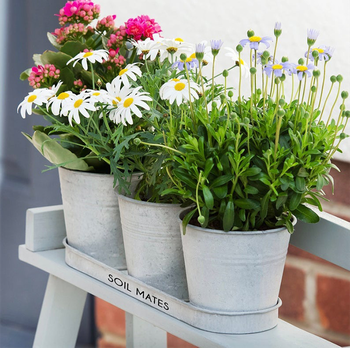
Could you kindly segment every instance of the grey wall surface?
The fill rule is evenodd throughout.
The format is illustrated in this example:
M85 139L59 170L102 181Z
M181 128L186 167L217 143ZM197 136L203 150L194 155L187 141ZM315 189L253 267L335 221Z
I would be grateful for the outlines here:
M19 80L20 73L33 65L32 58L33 53L41 53L46 49L52 49L45 32L54 30L58 26L58 19L54 15L66 2L62 0L1 0L2 5L7 4L6 17L8 21L6 27L7 31L5 47L2 46L2 60L0 60L2 92L2 104L0 128L0 172L0 209L0 315L1 325L12 325L34 330L37 324L48 276L43 272L18 260L18 245L25 242L25 213L28 208L41 206L61 204L60 190L57 170L41 173L48 163L30 143L24 137L20 131L32 133L32 126L43 122L41 117L37 115L28 116L24 121L16 111L17 106L31 89L27 82L23 82ZM93 321L93 298L89 296L79 337L80 342L86 344L93 343L95 335Z

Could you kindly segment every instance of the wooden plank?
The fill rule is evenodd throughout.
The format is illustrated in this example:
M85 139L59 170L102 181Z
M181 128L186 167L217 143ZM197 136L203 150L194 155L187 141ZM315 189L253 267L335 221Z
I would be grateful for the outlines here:
M19 246L19 256L21 260L56 276L75 286L80 288L116 306L133 315L158 327L163 330L181 338L199 347L204 348L228 347L233 348L282 348L338 348L340 347L323 339L293 326L279 319L277 327L271 330L265 332L247 335L234 335L218 334L197 329L139 301L93 278L71 268L65 263L64 258L65 251L63 249L39 252L31 252L24 247L26 246Z
M50 275L48 282L42 307L33 346L35 348L74 348L76 343L77 338L87 294L86 292L63 280L52 275Z
M25 243L28 250L35 251L51 250L52 249L63 248L62 242L66 235L66 232L64 220L63 205L58 205L56 206L51 206L39 208L32 208L27 210L26 216L26 220Z
M315 210L320 217L320 221L315 224L310 224L298 221L295 228L295 232L292 234L290 242L293 245L313 254L333 263L350 271L350 223L344 220L324 212L319 212Z
M159 348L167 348L167 332L146 321L141 319L127 312L125 313L126 327L126 348L142 348L146 347Z

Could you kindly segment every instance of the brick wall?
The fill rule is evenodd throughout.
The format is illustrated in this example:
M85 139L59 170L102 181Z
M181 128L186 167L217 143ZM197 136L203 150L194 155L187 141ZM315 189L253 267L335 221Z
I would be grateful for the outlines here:
M295 247L290 246L287 258L280 295L283 302L280 312L280 318L290 322L295 325L342 346L350 345L350 272L343 269ZM98 348L125 348L125 312L97 298L95 305L96 311L96 325L100 333ZM350 221L350 186L346 183L350 175L350 164L338 161L333 162L341 169L341 173L332 172L335 182L335 195L331 196L331 188L326 189L327 197L332 201L324 205L325 211ZM168 348L190 348L194 346L168 333Z

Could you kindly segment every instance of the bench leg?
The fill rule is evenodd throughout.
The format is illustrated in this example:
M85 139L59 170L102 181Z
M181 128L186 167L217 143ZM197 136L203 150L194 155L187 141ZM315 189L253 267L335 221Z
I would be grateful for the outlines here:
M155 326L150 323L139 318L131 314L126 312L125 314L126 326L126 348L143 348L147 347L158 348L167 348L167 332Z
M33 347L38 348L66 348L75 347L76 342L82 316L87 294L86 292L50 274L43 303L37 328Z

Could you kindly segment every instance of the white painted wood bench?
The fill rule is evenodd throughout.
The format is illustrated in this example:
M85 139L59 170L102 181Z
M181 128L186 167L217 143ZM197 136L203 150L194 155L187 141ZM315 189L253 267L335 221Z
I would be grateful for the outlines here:
M19 259L50 274L38 324L34 344L35 348L67 348L75 346L76 341L87 293L94 295L126 311L126 336L127 348L163 348L167 347L166 336L166 331L199 347L265 348L308 348L339 347L323 339L293 326L281 320L274 329L261 333L245 335L237 335L217 334L197 329L104 284L97 280L66 265L64 257L65 253L62 242L65 236L65 230L62 205L30 209L27 212L26 235L25 245L19 245ZM313 225L298 222L296 233L292 235L291 244L312 253L346 269L350 271L350 223L335 217L326 213L322 213L320 223Z

